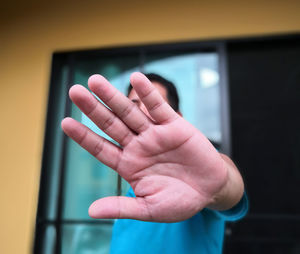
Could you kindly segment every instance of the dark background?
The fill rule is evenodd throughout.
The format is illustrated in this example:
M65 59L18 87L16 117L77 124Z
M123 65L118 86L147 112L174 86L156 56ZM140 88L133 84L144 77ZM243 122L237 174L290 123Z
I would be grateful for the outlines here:
M300 253L300 204L299 200L300 188L300 64L300 39L296 38L281 38L264 40L236 41L227 43L231 113L232 141L232 156L244 176L248 195L250 202L250 208L248 216L237 224L229 224L226 233L225 253Z

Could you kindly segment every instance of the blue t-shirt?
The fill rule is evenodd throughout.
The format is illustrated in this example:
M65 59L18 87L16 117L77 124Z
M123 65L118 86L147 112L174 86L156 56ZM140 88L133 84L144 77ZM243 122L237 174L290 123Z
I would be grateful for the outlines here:
M110 254L157 254L162 253L166 254L170 253L175 254L218 254L222 253L222 248L224 236L225 221L235 221L242 218L247 213L248 207L248 201L245 193L243 197L236 206L229 210L220 212L208 209L204 209L190 219L184 221L173 223L161 223L137 221L138 220L122 219L116 220L113 231ZM134 197L134 192L130 188L128 196Z

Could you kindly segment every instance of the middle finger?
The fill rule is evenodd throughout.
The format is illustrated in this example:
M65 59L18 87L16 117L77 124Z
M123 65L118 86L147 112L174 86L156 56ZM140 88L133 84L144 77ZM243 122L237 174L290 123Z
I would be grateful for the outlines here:
M106 80L103 76L99 75L94 75L89 78L88 84L90 89L111 109L128 127L136 133L140 133L144 131L148 128L152 121L139 109L135 103L134 103L119 91Z

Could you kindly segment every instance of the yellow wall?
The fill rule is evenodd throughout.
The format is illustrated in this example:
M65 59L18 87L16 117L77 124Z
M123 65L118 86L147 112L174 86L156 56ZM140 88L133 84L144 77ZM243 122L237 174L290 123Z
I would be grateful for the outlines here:
M0 219L0 253L31 253L37 201L42 148L45 123L51 55L56 50L82 49L118 45L126 45L155 42L178 41L213 38L222 38L272 34L294 33L300 31L300 1L266 1L262 0L250 1L188 1L176 0L167 2L157 1L112 1L61 1L62 3L50 1L44 4L39 1L30 0L20 4L15 0L11 0L0 8L0 103L1 116L0 139L1 143L0 152L0 196L1 200Z

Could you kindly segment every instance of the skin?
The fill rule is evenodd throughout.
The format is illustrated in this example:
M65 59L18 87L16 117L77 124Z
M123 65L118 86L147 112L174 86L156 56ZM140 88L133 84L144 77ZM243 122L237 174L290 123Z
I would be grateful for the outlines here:
M142 112L148 116L149 118L153 120L148 111L146 107L140 99L138 95L134 89L132 89L129 94L128 97L128 98L138 106ZM168 103L169 103L167 96L167 92L166 88L159 83L157 82L152 82L152 83L157 90L165 101ZM181 116L182 115L180 112L176 112Z
M205 208L224 210L231 208L241 199L244 189L243 181L233 162L225 155L218 153L204 135L172 109L167 102L166 91L158 84L152 84L142 73L132 73L130 81L133 87L128 99L116 89L101 75L94 75L90 77L88 83L90 90L98 96L111 110L102 104L86 89L79 85L73 86L69 92L70 98L94 123L122 146L121 148L99 136L80 123L68 117L62 121L62 128L65 133L100 161L118 172L133 188L136 198L125 197L121 196L107 197L95 201L89 208L89 215L94 218L128 218L146 221L167 222L175 222L187 219Z

